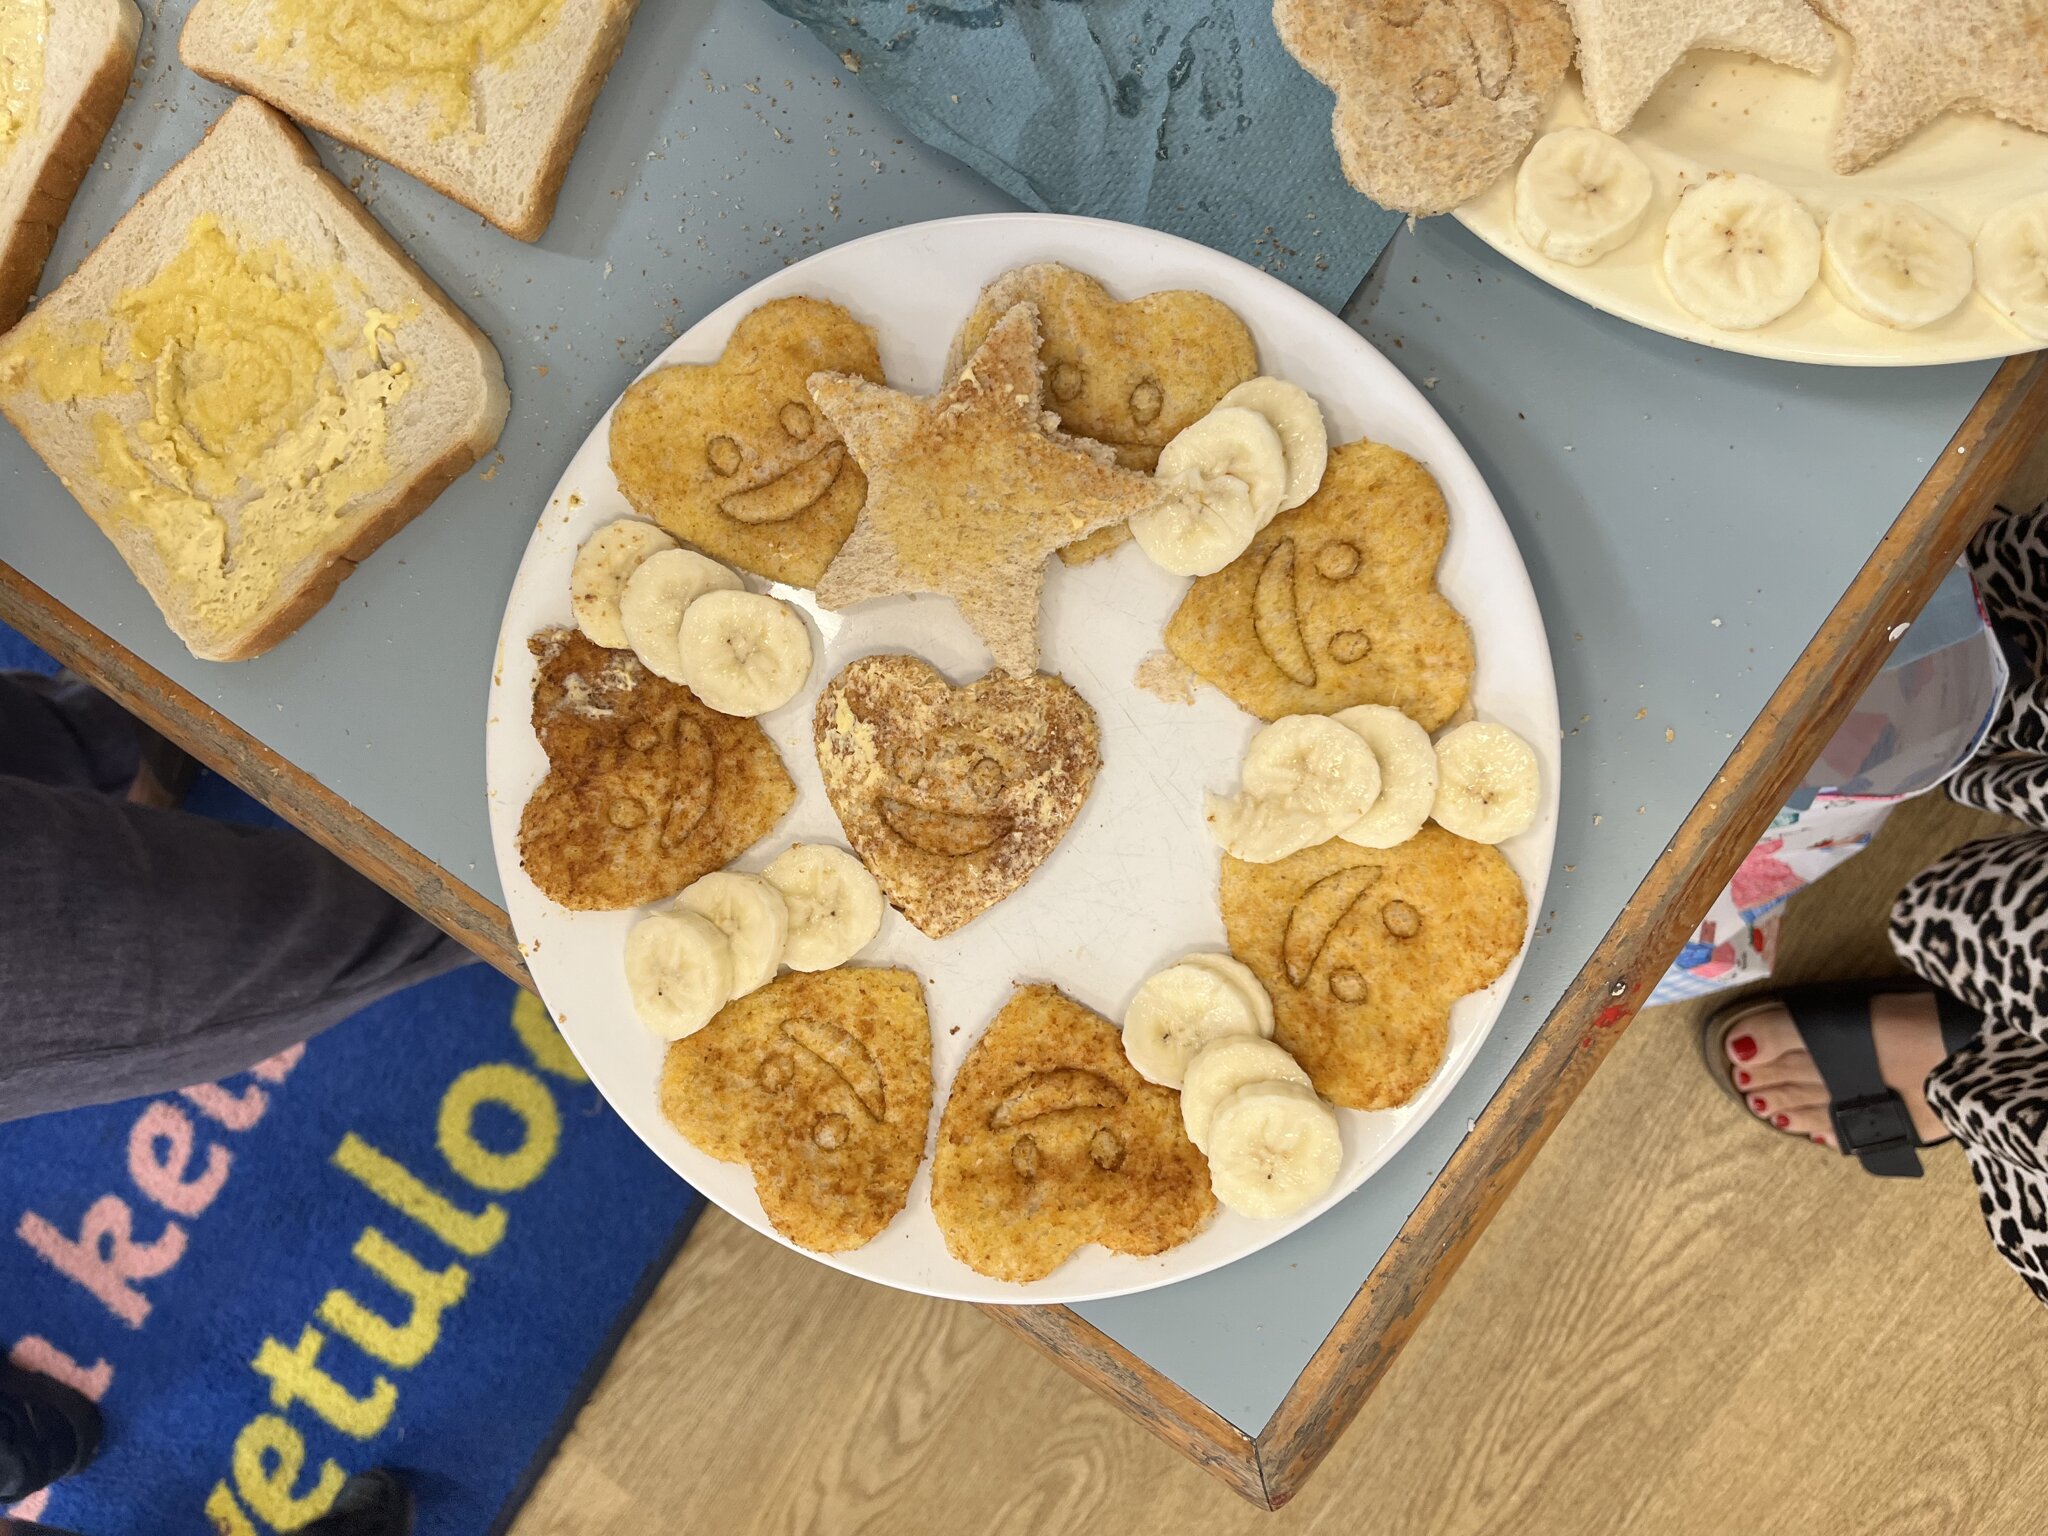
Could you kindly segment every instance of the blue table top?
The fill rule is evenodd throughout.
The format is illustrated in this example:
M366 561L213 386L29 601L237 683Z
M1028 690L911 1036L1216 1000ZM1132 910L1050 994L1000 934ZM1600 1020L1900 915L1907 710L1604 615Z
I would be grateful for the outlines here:
M1347 312L1435 401L1485 472L1515 531L1546 613L1565 722L1562 828L1543 921L1513 1001L1452 1099L1395 1161L1345 1204L1291 1239L1212 1276L1081 1312L1247 1432L1261 1427L1751 720L1888 527L1989 378L1991 365L1892 371L1814 369L1725 355L1625 326L1543 286L1444 219L1400 235ZM536 247L520 246L393 170L322 143L328 162L501 348L515 401L499 451L361 568L327 609L269 657L231 667L188 657L106 543L12 432L0 436L0 557L488 898L499 898L484 810L482 718L499 613L536 512L590 424L650 356L693 319L777 266L875 228L1012 206L1002 195L912 140L872 108L835 57L753 0L645 7L593 118L551 230ZM61 276L203 131L228 96L175 63L183 0L165 0L150 21L137 86L61 238L50 272Z

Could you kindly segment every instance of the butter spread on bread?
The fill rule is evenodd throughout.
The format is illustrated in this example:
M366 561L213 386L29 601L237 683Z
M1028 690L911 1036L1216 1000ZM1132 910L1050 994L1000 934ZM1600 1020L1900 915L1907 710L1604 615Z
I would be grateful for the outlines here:
M121 220L94 253L0 344L0 408L106 533L195 656L232 661L262 653L314 613L355 567L494 443L509 403L497 352L319 163L302 137L269 107L244 98Z

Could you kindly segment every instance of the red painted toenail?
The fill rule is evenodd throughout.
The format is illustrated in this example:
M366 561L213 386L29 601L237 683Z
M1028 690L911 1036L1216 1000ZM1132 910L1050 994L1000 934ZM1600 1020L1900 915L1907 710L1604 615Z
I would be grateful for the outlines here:
M1789 1126L1789 1117L1784 1114L1780 1114L1773 1117L1773 1124L1781 1129Z
M1751 1082L1751 1076L1747 1071L1741 1070L1736 1071L1736 1079L1739 1085L1746 1086Z
M1730 1043L1730 1049L1737 1060L1748 1061L1754 1058L1757 1052L1757 1043L1747 1035L1733 1037Z
M1809 1138L1816 1144L1825 1145L1825 1137L1815 1134Z
M1751 1098L1751 1104L1754 1110L1760 1113L1764 1111L1767 1106L1766 1101L1763 1097L1760 1096Z

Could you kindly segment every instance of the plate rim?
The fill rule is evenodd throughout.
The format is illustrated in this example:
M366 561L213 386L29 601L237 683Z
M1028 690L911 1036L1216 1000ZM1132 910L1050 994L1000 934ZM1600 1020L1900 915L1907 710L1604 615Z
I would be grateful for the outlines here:
M1359 387L1400 391L1442 437L1442 452L1425 465L1435 479L1458 475L1460 516L1492 514L1514 554L1512 569L1490 571L1491 579L1508 583L1533 616L1542 641L1531 658L1542 687L1534 702L1546 720L1560 720L1550 635L1518 542L1480 468L1447 420L1385 354L1348 322L1273 274L1199 242L1139 225L1085 216L1024 211L973 214L893 226L830 247L747 284L671 339L605 406L575 446L540 507L504 601L487 690L485 787L495 863L508 888L507 909L523 957L529 952L509 895L512 873L522 873L515 837L501 837L494 772L498 740L511 731L531 739L531 700L501 697L508 647L523 647L527 636L516 632L511 616L550 514L571 494L570 473L593 439L606 430L619 402L637 380L672 364L706 328L730 330L738 316L767 301L763 287L789 285L813 265L841 259L857 247L911 241L936 228L1010 228L1021 232L1054 231L1073 236L1112 230L1118 240L1136 238L1225 270L1316 325L1338 327L1381 374ZM1561 806L1561 784L1547 774L1545 805L1535 829L1544 837L1534 877L1524 876L1529 914L1524 939L1508 969L1486 991L1498 991L1499 1001L1461 1061L1440 1067L1416 1097L1433 1101L1393 1131L1352 1186L1327 1197L1296 1217L1276 1223L1252 1245L1169 1275L1134 1273L1127 1284L1059 1288L1054 1274L992 1294L913 1282L853 1266L852 1258L874 1249L876 1240L845 1253L820 1253L799 1246L753 1212L733 1209L693 1182L704 1199L794 1252L857 1278L905 1292L987 1305L1072 1305L1138 1294L1201 1277L1260 1252L1309 1225L1368 1184L1440 1110L1497 1026L1536 935L1553 865ZM652 1142L622 1105L616 1105L591 1073L591 1085L640 1142L677 1177L692 1182L664 1148ZM919 1175L924 1175L943 1102L936 1094ZM1130 289L1115 270L1094 271L1114 294ZM586 1073L590 1067L571 1028L559 1031ZM977 1282L999 1283L965 1270ZM536 974L533 989L547 1002Z

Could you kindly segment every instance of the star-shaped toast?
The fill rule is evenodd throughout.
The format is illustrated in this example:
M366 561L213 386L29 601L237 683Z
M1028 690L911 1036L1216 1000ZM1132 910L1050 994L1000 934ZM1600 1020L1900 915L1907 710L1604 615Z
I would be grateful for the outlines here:
M1066 436L1044 408L1040 328L1035 305L1020 302L1002 316L950 385L933 397L910 396L849 374L821 373L810 377L810 393L868 479L868 496L851 535L817 583L817 600L831 610L894 593L936 593L950 598L1005 672L1021 678L1037 670L1039 612L1046 558L1061 547L1158 505L1165 494L1150 476L1118 467L1112 448Z
M2048 132L2048 13L2031 0L1949 0L1938 6L1915 0L1822 0L1820 10L1850 34L1853 44L1850 78L1829 150L1834 169L1847 175L1873 162L1948 110L1985 110L2028 128Z
M1566 0L1578 39L1578 60L1585 99L1597 126L1608 134L1622 131L1684 55L1697 47L1749 53L1818 75L1833 59L1834 41L1805 0Z

